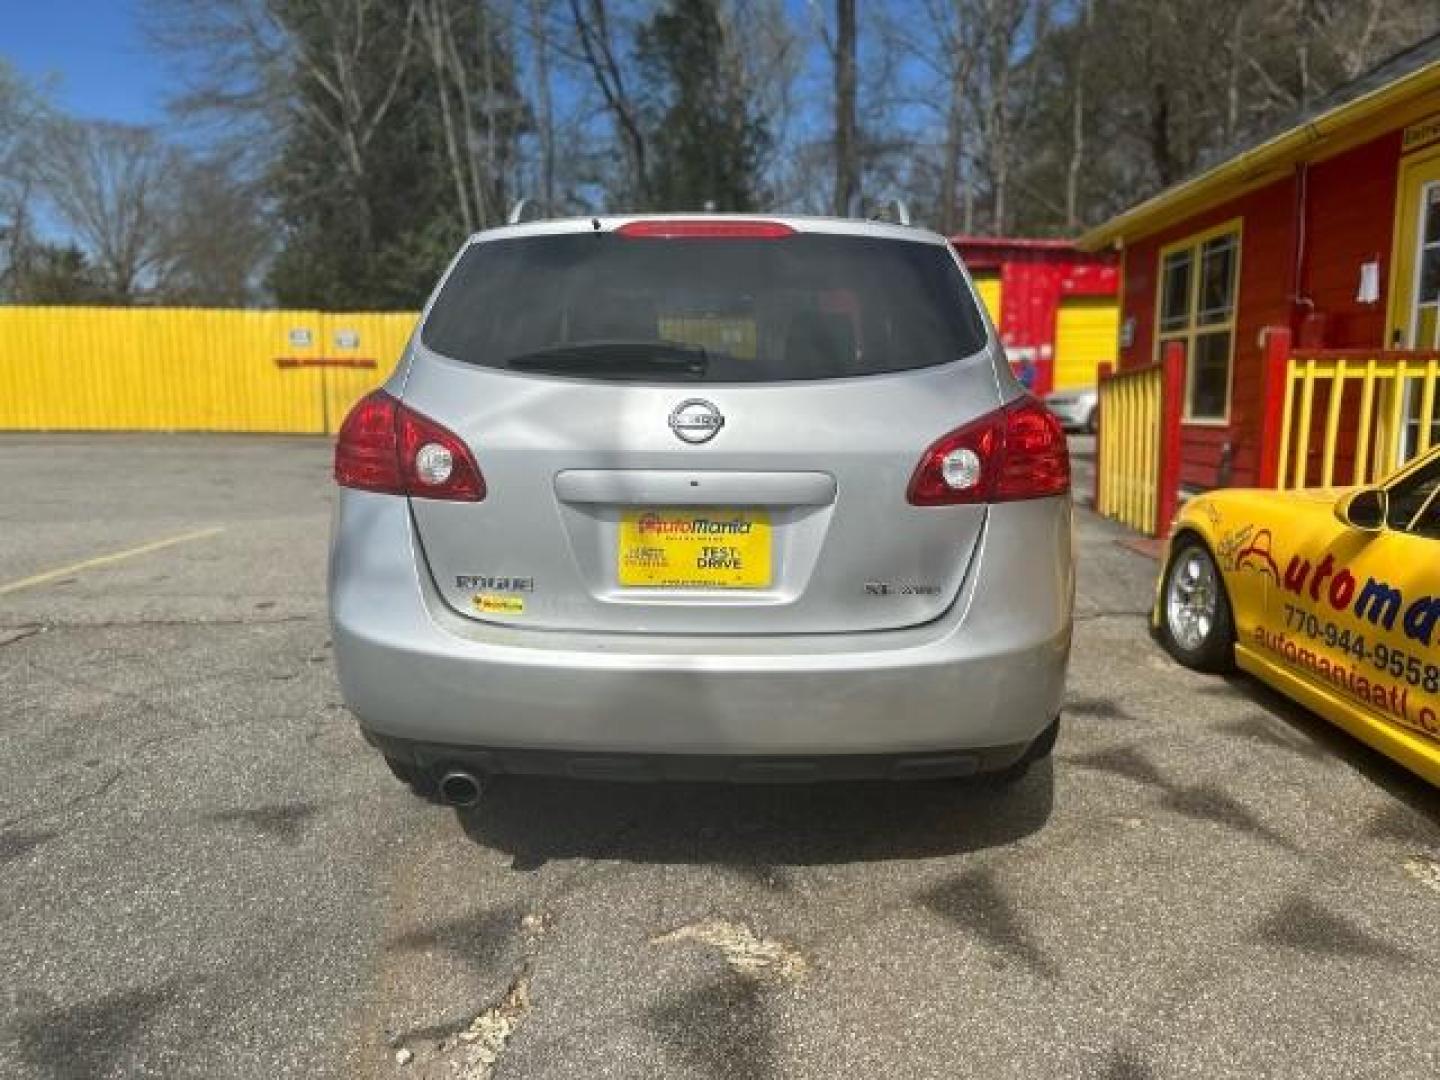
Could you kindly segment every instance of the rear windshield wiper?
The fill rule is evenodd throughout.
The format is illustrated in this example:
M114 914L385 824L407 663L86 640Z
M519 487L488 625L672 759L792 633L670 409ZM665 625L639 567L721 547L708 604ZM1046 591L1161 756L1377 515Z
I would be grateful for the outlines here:
M709 355L703 347L679 342L647 340L631 341L598 341L559 344L509 358L504 365L512 369L574 373L590 371L609 373L660 371L696 375L703 375L708 365Z

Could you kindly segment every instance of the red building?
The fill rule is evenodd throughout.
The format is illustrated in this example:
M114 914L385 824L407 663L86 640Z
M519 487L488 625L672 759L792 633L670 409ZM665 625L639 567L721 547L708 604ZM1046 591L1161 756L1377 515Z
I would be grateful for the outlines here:
M1136 368L1158 361L1166 342L1179 342L1186 351L1179 480L1188 487L1258 484L1268 473L1261 460L1261 430L1286 384L1265 377L1265 340L1270 327L1288 328L1295 345L1306 349L1440 349L1440 38L1439 34L1396 56L1331 95L1284 130L1112 219L1079 239L1080 248L1094 252L1118 252L1121 260L1120 368ZM1419 444L1420 385L1410 395L1402 437L1412 449Z
M1069 241L956 236L951 241L970 270L1015 369L1036 393L1095 385L1098 364L1116 360L1118 259L1110 253L1086 253Z

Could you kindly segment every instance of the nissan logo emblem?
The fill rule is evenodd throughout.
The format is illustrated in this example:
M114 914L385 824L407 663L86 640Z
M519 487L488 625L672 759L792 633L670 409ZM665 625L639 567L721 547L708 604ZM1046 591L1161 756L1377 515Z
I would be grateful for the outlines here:
M724 416L716 406L708 400L695 398L682 401L671 411L668 421L670 427L678 438L688 443L695 444L706 442L714 437L725 424Z

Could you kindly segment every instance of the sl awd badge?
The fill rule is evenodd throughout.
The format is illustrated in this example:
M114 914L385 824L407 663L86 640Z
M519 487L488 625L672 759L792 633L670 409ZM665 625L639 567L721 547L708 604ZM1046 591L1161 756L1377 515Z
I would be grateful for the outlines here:
M704 443L713 438L725 424L725 417L714 404L705 399L693 398L679 403L671 412L668 419L669 426L678 438L690 444Z

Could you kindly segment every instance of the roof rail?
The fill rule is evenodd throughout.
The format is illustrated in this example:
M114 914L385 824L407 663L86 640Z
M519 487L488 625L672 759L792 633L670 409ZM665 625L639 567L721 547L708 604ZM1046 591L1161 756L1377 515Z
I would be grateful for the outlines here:
M912 221L908 205L903 199L897 197L884 202L871 205L867 218L870 220L887 222L904 226L910 226Z
M884 222L907 226L911 225L912 221L908 205L903 199L895 197L885 200L866 200L857 193L851 197L847 207L846 217L853 219Z
M542 220L549 216L544 206L536 200L522 197L513 204L507 216L507 225L516 225L529 221Z

